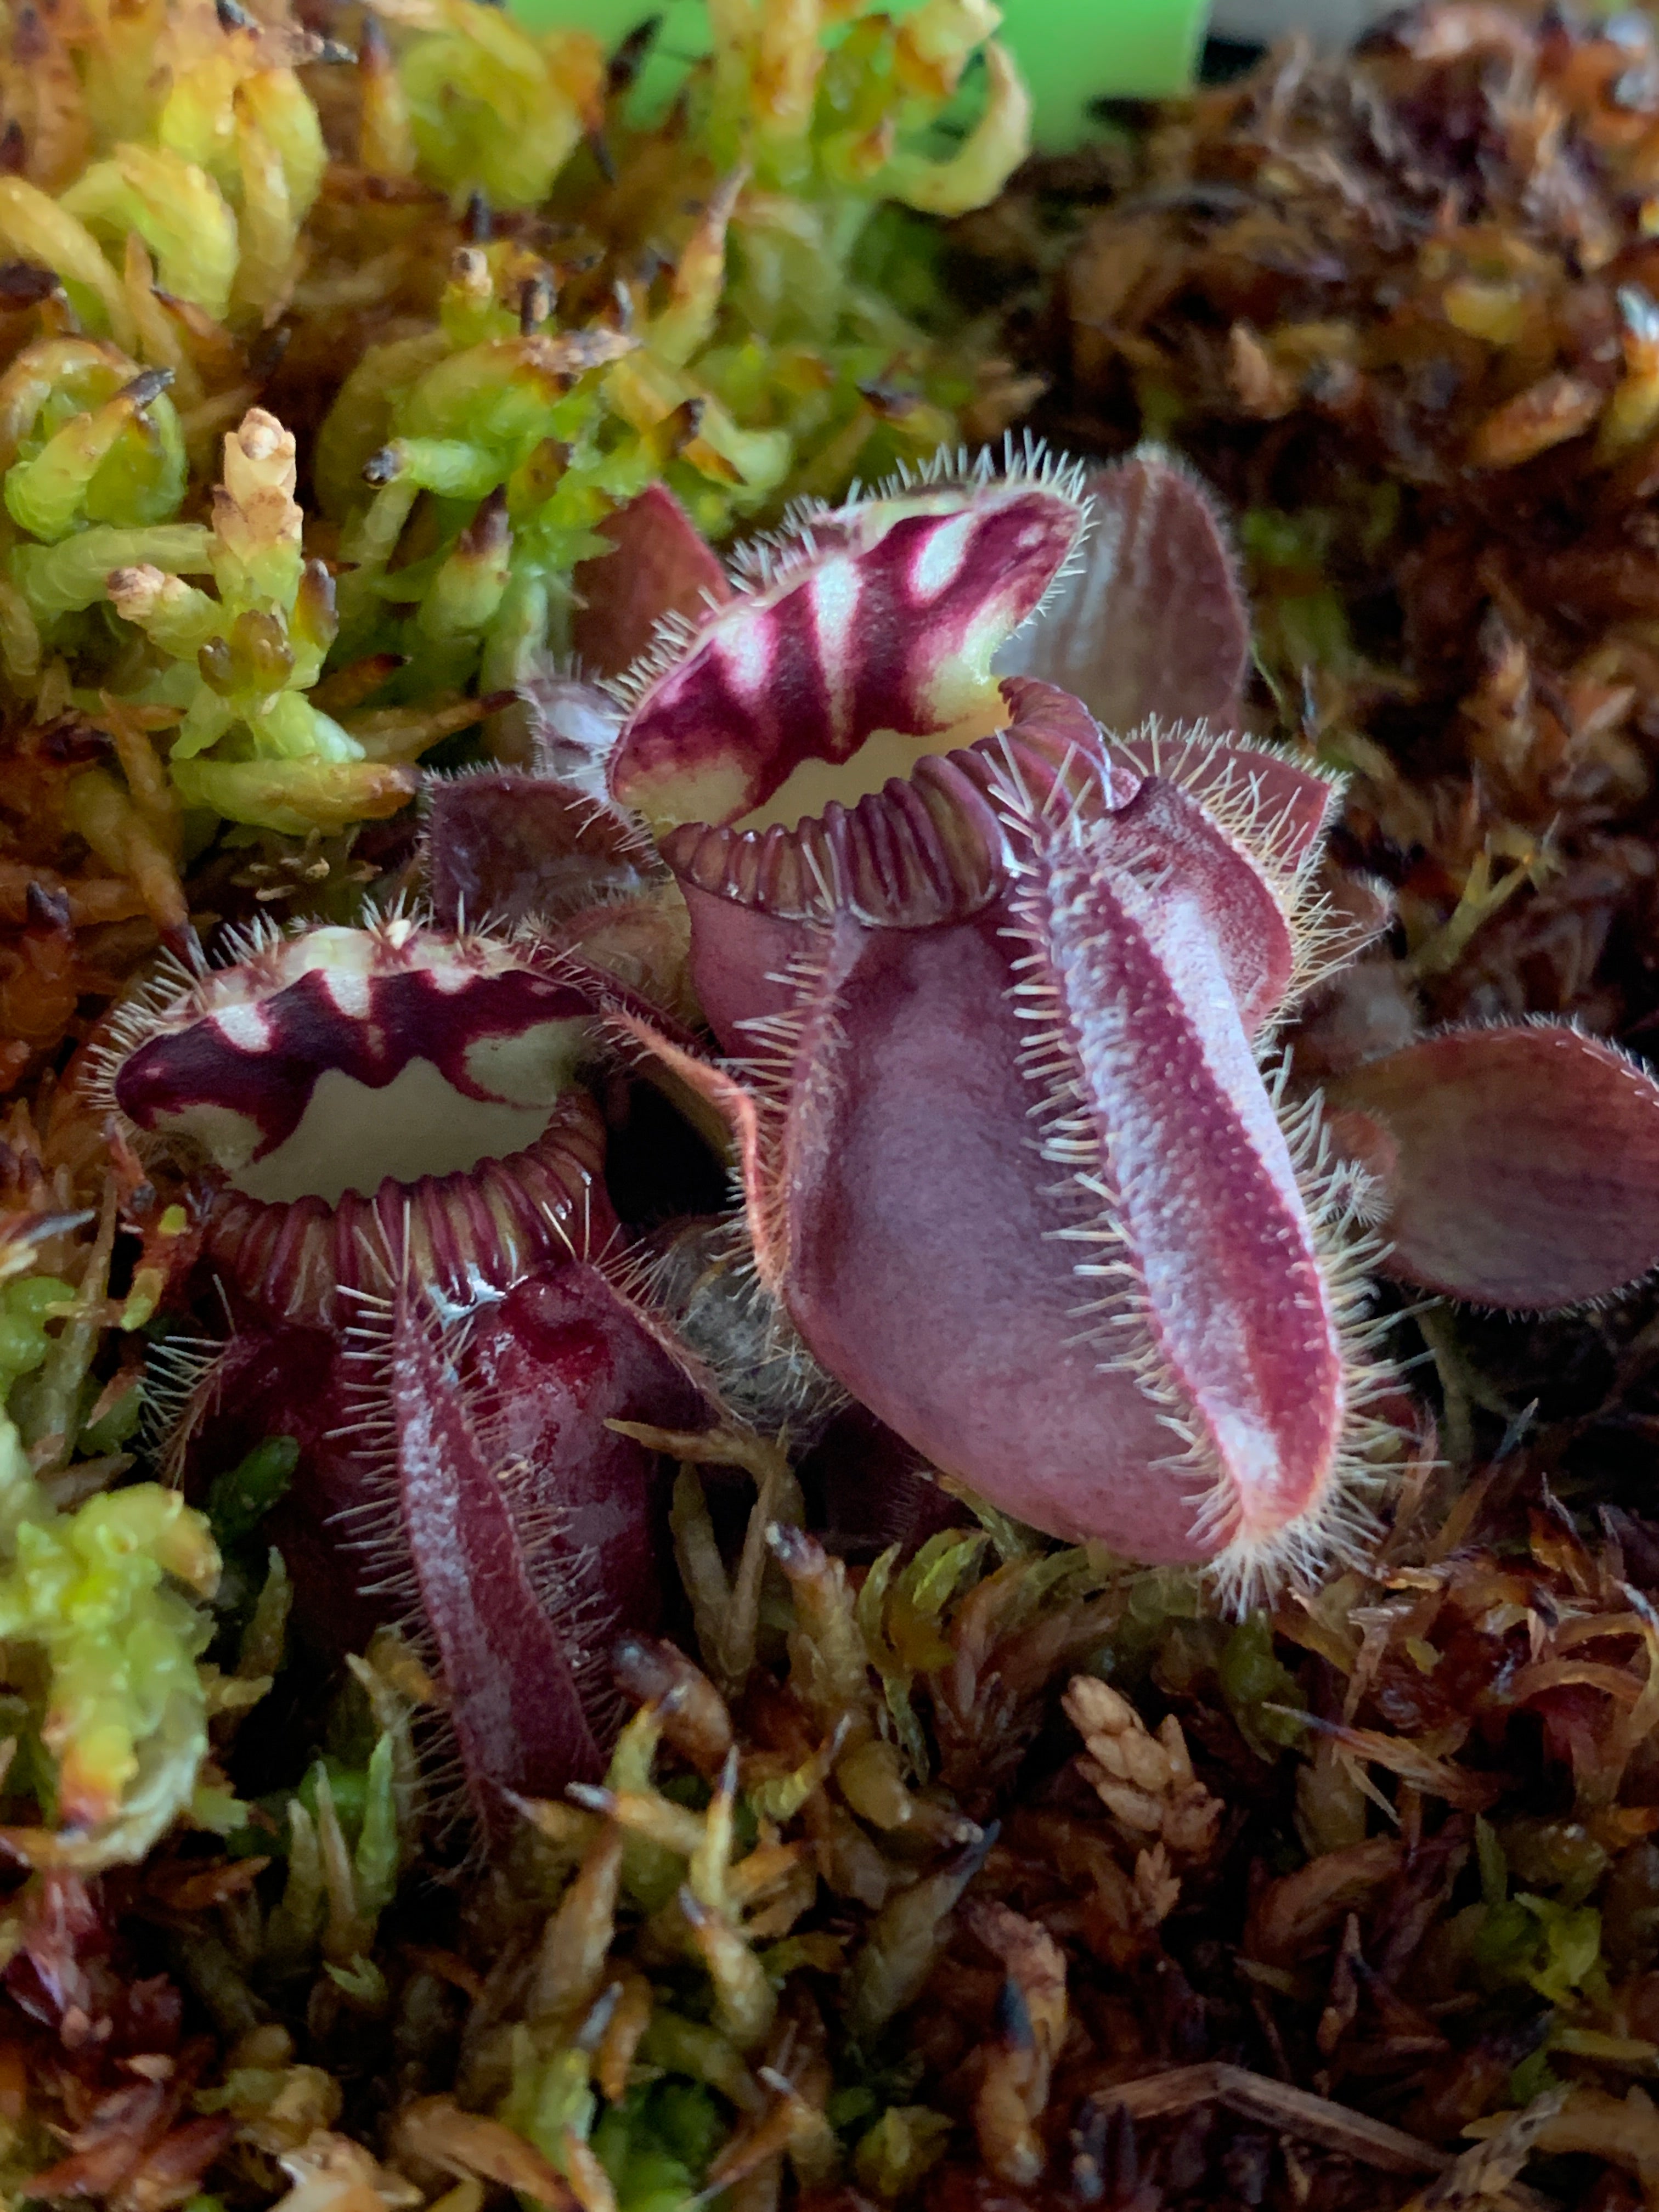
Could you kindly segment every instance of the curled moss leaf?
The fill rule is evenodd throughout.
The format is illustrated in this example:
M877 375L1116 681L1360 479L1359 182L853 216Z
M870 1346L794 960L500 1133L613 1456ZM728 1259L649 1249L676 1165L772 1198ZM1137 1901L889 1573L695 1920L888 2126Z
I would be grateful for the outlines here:
M235 217L216 183L200 167L167 148L130 144L120 147L111 159L90 167L58 203L61 210L94 233L121 237L136 231L156 258L159 277L167 289L218 318L228 312L239 253Z
M0 448L12 456L3 478L4 504L14 522L35 538L53 544L90 523L133 529L170 520L178 511L186 483L186 459L178 414L167 393L171 370L144 370L112 345L79 339L44 340L24 349L0 380Z

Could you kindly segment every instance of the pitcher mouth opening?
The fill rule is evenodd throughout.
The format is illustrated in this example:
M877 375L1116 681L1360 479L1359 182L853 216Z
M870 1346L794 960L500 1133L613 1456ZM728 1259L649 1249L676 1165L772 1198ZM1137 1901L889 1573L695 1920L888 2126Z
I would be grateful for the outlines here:
M596 1044L595 1008L532 942L438 930L401 913L356 928L327 924L240 943L231 963L196 978L169 978L118 1016L105 1063L106 1097L139 1146L203 1174L217 1186L206 1249L248 1297L287 1318L325 1319L337 1289L357 1282L374 1246L414 1240L444 1296L465 1303L508 1284L538 1258L586 1247L609 1209L596 1183L603 1159L603 1122L577 1076Z
M996 891L1001 854L986 763L1026 737L1029 720L1066 720L1059 748L1099 753L1099 730L1085 709L1044 685L1000 682L992 666L999 649L1040 607L1083 538L1088 508L1081 474L1033 455L1000 478L983 470L890 487L837 510L801 515L786 537L750 551L740 593L693 629L666 635L655 656L620 684L630 709L610 765L611 795L646 820L671 866L704 890L800 918L839 903L874 921L913 927L975 909Z

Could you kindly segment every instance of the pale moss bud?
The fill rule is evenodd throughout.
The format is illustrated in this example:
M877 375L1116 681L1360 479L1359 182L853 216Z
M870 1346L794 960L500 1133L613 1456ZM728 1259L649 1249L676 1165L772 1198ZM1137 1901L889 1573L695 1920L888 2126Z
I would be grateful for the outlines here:
M269 412L255 407L224 440L223 480L213 495L214 573L227 604L264 598L290 605L299 583L301 564L302 515L295 497L296 481L295 442L292 434Z

